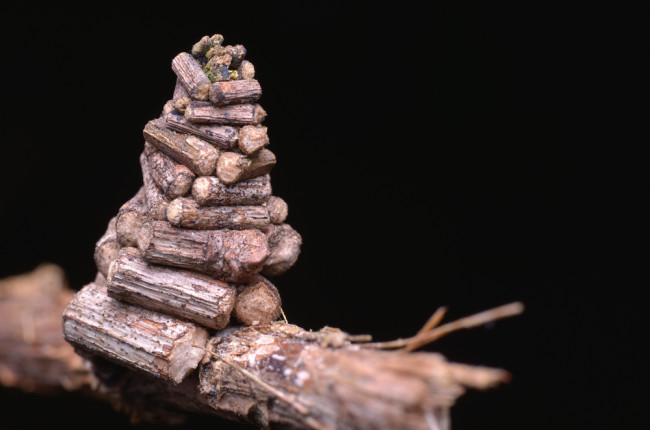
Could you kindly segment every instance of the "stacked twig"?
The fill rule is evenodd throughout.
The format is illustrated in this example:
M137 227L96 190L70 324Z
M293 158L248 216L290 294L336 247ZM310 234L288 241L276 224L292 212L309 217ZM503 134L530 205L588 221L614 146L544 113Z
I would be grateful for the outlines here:
M67 340L80 350L178 383L200 363L209 334L207 330L223 330L232 321L249 326L270 324L281 315L281 300L277 289L265 276L280 275L294 265L300 252L301 236L285 222L289 207L280 197L273 196L269 174L276 162L275 155L267 148L269 141L266 127L261 124L267 114L257 102L263 94L252 63L244 59L247 50L241 45L224 46L221 34L202 38L190 51L178 54L171 63L178 80L172 99L164 105L162 116L146 123L143 132L145 143L140 160L144 186L121 207L96 245L95 260L99 272L97 280L77 293L64 313L64 333Z

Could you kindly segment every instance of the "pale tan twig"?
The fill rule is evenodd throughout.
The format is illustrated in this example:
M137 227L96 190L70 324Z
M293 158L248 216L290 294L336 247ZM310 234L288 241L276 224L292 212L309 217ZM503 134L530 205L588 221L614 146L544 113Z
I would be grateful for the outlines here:
M281 306L280 309L281 315L285 323L288 324L288 320Z
M447 307L440 307L433 313L429 319L424 325L418 332L415 336L416 337L420 336L429 331L435 328L442 320L447 311ZM416 343L412 343L403 348L405 352L410 352L416 349L415 344Z
M409 338L395 340L391 341L362 344L361 347L375 349L397 349L412 345L411 350L419 348L457 330L475 327L500 319L521 314L525 308L522 302L515 302L485 311L448 323L426 332Z

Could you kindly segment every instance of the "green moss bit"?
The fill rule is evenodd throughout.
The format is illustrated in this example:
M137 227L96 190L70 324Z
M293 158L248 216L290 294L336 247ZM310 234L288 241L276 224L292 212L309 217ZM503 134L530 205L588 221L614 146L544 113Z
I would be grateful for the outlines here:
M203 68L203 70L206 75L210 81L211 82L216 82L217 80L217 79L213 73L212 70L209 65Z
M240 79L239 74L237 70L230 70L230 79L233 80L238 80Z
M207 36L203 36L201 40L194 44L191 50L191 54L195 57L199 57L205 55L207 51L211 48L210 38Z

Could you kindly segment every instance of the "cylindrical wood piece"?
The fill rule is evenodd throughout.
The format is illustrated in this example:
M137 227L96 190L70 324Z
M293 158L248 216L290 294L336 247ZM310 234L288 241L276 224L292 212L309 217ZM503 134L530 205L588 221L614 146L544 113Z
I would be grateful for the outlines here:
M266 113L260 105L256 104L241 104L222 106L215 106L208 102L203 102L193 101L187 107L185 113L185 118L192 123L205 123L235 125L256 125L261 123L266 117Z
M162 190L166 197L173 199L187 194L190 190L196 175L186 166L175 161L149 143L145 143L145 153L150 170L152 178L158 187Z
M75 347L106 358L120 364L178 384L197 366L203 357L204 351L191 345L205 346L208 338L207 331L190 322L180 320L168 315L131 305L109 297L105 288L91 283L78 292L66 307L63 316L63 330L65 339Z
M264 147L269 144L269 140L266 127L248 125L240 128L239 133L238 145L240 150L245 154L250 155L255 153Z
M149 216L155 220L166 220L166 211L169 204L169 201L155 183L152 177L151 170L144 152L143 152L140 157L141 166L143 178L145 201L147 205Z
M233 311L233 315L238 322L247 326L260 325L266 325L275 321L279 318L281 311L281 300L280 295L277 289L270 281L263 277L258 275L252 283L244 285L237 286L237 297Z
M143 254L144 259L153 264L182 268L209 275L215 278L234 283L248 282L256 274L260 272L269 254L269 247L265 235L258 230L191 230L173 227L167 221L146 223L139 243L139 247Z
M167 219L173 225L179 227L193 229L233 229L237 230L250 229L259 229L265 232L270 222L267 209L263 206L253 206L249 205L233 206L201 206L193 199L181 197L172 201L167 208Z
M172 69L177 76L179 80L192 98L196 100L207 100L209 95L210 87L210 81L200 66L196 61L189 53L184 52L177 55L172 61Z
M284 273L295 264L301 251L302 239L299 233L287 224L276 225L272 224L268 229L267 234L270 250L270 254L265 263L262 273L267 276L276 276Z
M134 248L124 248L111 266L107 282L109 296L139 306L179 317L213 329L222 329L228 324L235 300L236 292L235 287L202 274L150 264L141 257L139 251Z
M97 241L94 252L94 261L99 272L106 276L111 263L117 258L120 248L116 231L116 225L117 217L114 217L109 221L107 229L103 236Z
M254 79L245 79L247 80L224 81L212 83L210 88L209 97L210 101L216 105L222 105L248 103L258 100L262 94L262 89L258 81Z
M226 205L260 205L266 202L271 195L272 190L269 174L233 184L223 184L217 177L211 176L204 176L196 179L192 187L192 195L197 202L203 206Z
M188 136L179 134L165 127L163 120L154 120L148 122L143 130L143 134L146 141L150 143L176 161L186 166L198 175L208 175L213 173L219 153L215 147L200 139L192 135Z
M148 208L146 200L146 194L144 185L132 198L120 207L116 221L116 230L118 241L121 246L136 246L142 225L146 220L148 216ZM105 276L107 274L102 271Z
M276 196L271 196L266 204L269 214L270 222L273 224L280 224L284 223L288 215L288 206L286 202L281 198Z
M225 184L230 184L259 176L268 174L276 164L276 156L269 150L264 148L255 154L248 156L239 153L231 152L223 152L217 161L216 170L217 177Z
M165 123L168 128L179 132L194 135L202 139L211 144L223 149L233 149L237 144L239 134L236 128L230 126L210 125L193 124L186 120L184 116L175 111L172 111L165 115Z
M174 100L181 98L187 97L191 97L187 91L184 87L179 79L177 79L174 90L172 98Z

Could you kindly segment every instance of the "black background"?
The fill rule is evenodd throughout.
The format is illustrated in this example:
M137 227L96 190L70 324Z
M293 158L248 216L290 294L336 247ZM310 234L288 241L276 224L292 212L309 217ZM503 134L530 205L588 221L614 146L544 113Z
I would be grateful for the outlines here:
M295 267L276 281L289 321L314 330L328 324L383 340L412 335L438 306L449 305L449 320L518 299L528 306L524 316L447 337L426 349L444 353L450 360L508 368L514 381L498 389L464 396L453 410L454 429L597 429L645 427L648 417L644 345L645 307L639 292L647 287L647 245L642 236L647 218L643 212L648 191L647 162L641 150L647 143L647 96L642 86L648 75L640 68L647 51L638 11L579 6L481 2L436 2L427 6L396 2L386 6L324 2L314 5L236 2L188 3L166 8L94 6L83 9L33 6L4 12L2 33L3 57L1 146L0 277L27 271L46 260L62 265L76 290L94 278L93 248L110 218L141 184L138 161L144 123L158 115L175 87L170 60L205 34L222 33L229 44L244 43L263 89L271 147L279 161L272 174L274 191L290 204L289 222L304 236L303 252ZM53 399L2 389L2 429L66 423L70 428L87 428L86 418L97 418L100 428L128 423L127 418L98 403L71 395ZM221 421L218 428L247 428ZM189 425L212 423L195 417Z

